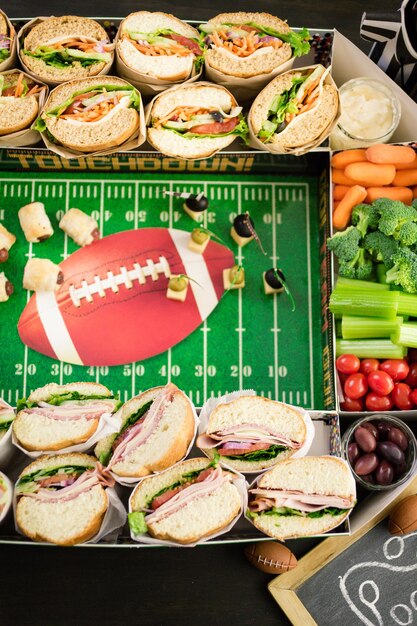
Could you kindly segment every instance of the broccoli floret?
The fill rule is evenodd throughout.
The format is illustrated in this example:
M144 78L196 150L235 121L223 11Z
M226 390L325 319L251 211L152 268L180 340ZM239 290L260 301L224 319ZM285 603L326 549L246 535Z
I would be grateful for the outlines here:
M350 226L343 231L338 232L332 237L327 239L327 246L329 250L333 251L340 261L349 261L354 258L358 251L359 247L359 243L361 236L357 228Z
M379 209L375 208L373 204L360 204L355 206L352 212L351 219L352 224L355 225L361 234L363 238L369 230L373 230L377 229L380 217Z
M402 287L406 291L410 293L417 293L417 255L406 247L402 247L393 255L392 259L394 263L393 267L387 271L386 278L387 283L394 283Z
M380 217L378 229L388 236L392 236L398 240L400 237L400 230L403 225L410 222L417 222L417 211L414 207L406 205L399 201L395 201L381 197L372 204L379 209Z
M397 239L402 245L409 246L414 245L417 241L417 224L413 222L407 222L401 226L398 232L394 234L395 239Z
M399 242L379 231L375 231L367 234L364 239L364 247L372 256L374 260L385 264L388 269L393 266L392 256L399 250Z
M364 249L360 248L354 258L349 261L341 261L339 267L339 275L348 278L363 280L370 280L373 276L373 264L371 260Z

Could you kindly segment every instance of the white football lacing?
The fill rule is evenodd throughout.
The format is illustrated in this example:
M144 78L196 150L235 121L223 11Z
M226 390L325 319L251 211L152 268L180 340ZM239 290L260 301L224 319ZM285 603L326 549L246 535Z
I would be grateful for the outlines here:
M69 288L69 294L74 305L77 307L81 307L81 301L84 297L88 302L93 302L93 297L96 293L102 298L106 296L106 290L110 289L115 293L119 293L119 286L123 285L128 289L133 288L133 281L137 280L141 286L146 283L146 278L150 276L154 282L158 279L160 274L164 274L168 279L171 275L169 263L165 257L159 256L159 262L155 263L150 259L146 259L146 265L142 266L138 263L133 263L133 269L128 270L125 266L121 266L118 275L108 270L106 278L101 278L96 275L93 282L89 283L85 280L81 280L81 286L77 288L72 285Z

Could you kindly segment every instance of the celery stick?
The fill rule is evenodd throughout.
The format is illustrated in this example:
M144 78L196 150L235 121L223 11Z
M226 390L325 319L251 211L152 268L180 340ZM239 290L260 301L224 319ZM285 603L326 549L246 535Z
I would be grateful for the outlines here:
M356 279L352 279L343 277L338 277L335 287L335 289L353 290L355 291L359 290L372 291L389 291L390 288L388 284L382 284L378 282L368 281Z
M403 323L403 317L398 317L391 319L377 318L373 317L351 316L344 315L342 318L342 335L343 339L390 338L393 333L397 331L399 325Z
M417 348L417 323L408 322L400 325L398 327L391 336L391 340L395 343L399 345L413 348Z
M363 290L356 291L352 290L340 291L336 288L331 294L329 304L330 311L334 314L365 316L368 317L395 318L397 314L398 298L398 292L389 291L373 292L367 292Z
M342 320L343 318L339 319L336 319L335 328L337 337L342 337Z
M336 339L336 358L342 354L353 354L360 358L402 359L407 353L407 349L405 346L394 344L390 339L364 339L352 340Z
M398 307L398 311L397 311L399 315L408 315L413 317L417 317L417 295L408 293L400 292L398 291Z

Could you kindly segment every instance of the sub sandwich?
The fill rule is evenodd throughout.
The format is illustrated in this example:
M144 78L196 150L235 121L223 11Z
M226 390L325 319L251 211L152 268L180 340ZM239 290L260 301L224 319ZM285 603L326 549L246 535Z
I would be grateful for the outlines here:
M279 402L256 396L242 396L228 402L219 404L213 410L203 433L198 436L196 443L199 448L211 458L217 453L225 464L241 472L257 472L273 466L295 454L307 454L312 441L314 429L309 415L305 412Z
M67 546L87 541L96 535L100 529L109 504L106 488L113 486L114 480L103 469L95 458L89 455L72 453L53 456L43 456L26 467L20 474L15 486L16 504L15 514L17 526L23 534L36 541L43 541Z
M46 90L46 86L37 83L29 76L18 70L12 71L0 74L0 136L7 135L25 129L29 129L32 123L39 114L39 97L40 93Z
M12 502L13 490L11 482L8 478L4 473L0 472L0 522L5 518L10 508Z
M146 391L125 403L121 409L121 426L118 432L108 436L99 442L94 450L99 460L111 470L116 477L139 478L165 469L184 458L194 436L195 422L192 404L185 394L170 382L165 387L156 387Z
M154 538L181 544L192 544L215 535L226 529L242 512L242 498L233 480L236 475L223 469L215 462L209 463L206 458L194 458L183 462L160 474L144 479L135 489L130 497L128 519L133 536L139 536L145 533Z
M242 110L231 93L222 86L204 82L174 87L164 92L155 99L150 110L150 120L147 139L154 147L165 155L187 159L196 159L208 157L232 143L237 136L246 138L248 131L247 124L242 114Z
M98 75L113 62L113 45L103 27L93 19L75 16L52 17L39 21L27 29L23 29L22 34L18 37L21 41L20 58L22 63L30 72L41 80L49 84L59 84L76 78L79 79Z
M104 385L93 383L69 383L65 385L59 385L52 383L32 392L26 400L18 402L17 414L12 426L15 439L18 444L27 451L57 451L69 446L81 444L87 441L96 431L103 415L115 412L121 404Z
M13 408L0 398L0 441L6 435L10 428L15 417L15 414Z
M350 514L356 502L356 490L355 481L346 463L340 458L328 456L316 457L309 456L299 459L289 459L267 471L258 479L257 484L250 486L247 516L257 528L267 535L279 540L322 534L340 525Z
M0 11L0 64L4 63L11 56L12 48L14 47L15 37L16 36L14 28L10 25L4 13Z
M170 14L159 12L138 11L129 15L121 22L117 44L117 53L125 65L139 74L171 82L184 81L199 71L203 58L204 48L200 42L200 34L196 29Z
M339 103L338 91L333 82L324 82L328 73L322 65L318 65L298 70L289 71L275 78L258 94L251 107L248 117L251 133L266 146L279 147L286 149L298 148L313 143L320 138L322 142L331 131L333 123L338 115Z
M104 76L71 81L57 87L50 93L42 113L33 128L45 133L50 141L75 151L87 153L105 150L122 144L135 135L139 127L142 108L140 93L127 82L116 77Z
M257 13L237 12L235 13L223 13L218 15L199 27L205 37L204 41L208 48L205 57L207 65L225 75L242 78L248 78L273 72L281 65L294 57L298 57L308 53L310 48L308 31L304 29L299 33L293 32L285 21L266 13Z

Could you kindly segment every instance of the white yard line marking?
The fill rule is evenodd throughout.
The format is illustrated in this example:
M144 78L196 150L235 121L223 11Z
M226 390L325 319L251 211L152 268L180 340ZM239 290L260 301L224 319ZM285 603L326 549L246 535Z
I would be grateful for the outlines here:
M167 383L171 383L171 374L172 358L171 349L169 347L167 357ZM169 202L169 228L173 228L173 196L170 194L168 198ZM169 190L172 194L173 190L173 184L171 181L169 184Z
M99 207L100 217L99 222L100 238L104 237L103 236L104 228L104 181L100 181L100 203ZM98 365L96 368L96 383L99 384L100 380L100 373ZM80 189L82 192L82 187Z
M68 211L69 207L69 183L67 180L66 184L65 201L65 213ZM68 255L68 237L66 233L64 231L64 247L63 258L66 259ZM60 385L64 384L63 383L63 363L64 362L60 361L60 370L59 377Z
M136 180L134 190L134 229L138 229L138 223L139 201L139 184ZM136 376L136 363L132 361L132 370L131 391L132 397L135 396ZM130 186L129 189L130 191Z
M205 318L203 325L203 387L203 402L205 403L207 399L207 354L208 352L207 335L208 330L207 325L207 321ZM204 212L203 223L205 228L207 228L207 211ZM204 183L203 191L205 196L207 197L207 183ZM227 189L225 187L225 192Z
M28 356L28 347L25 343L24 348L23 375L23 397L26 397L27 393L27 378ZM35 182L34 179L31 183L31 202L35 201ZM33 255L32 250L33 243L29 242L28 258L30 259ZM28 303L31 297L31 292L27 291L26 303ZM11 189L14 190L13 186Z
M277 295L276 292L273 296L273 312L274 324L273 328L274 358L274 387L275 399L279 400L279 380L278 373L279 357L278 334L279 329L278 324L278 308ZM276 204L275 183L272 192L272 237L273 259L273 267L275 267L277 256L276 219Z
M310 218L309 195L309 185L305 183L306 201L306 237L307 259L308 281L308 309L309 331L309 351L310 373L310 391L311 395L310 402L310 406L314 408L314 373L313 350L313 334L312 311L312 297L311 274L311 254L310 231Z
M238 288L238 326L239 350L238 354L239 370L239 389L243 389L243 338L242 334L245 329L242 326L242 290ZM238 214L242 213L242 208L241 186L238 186ZM238 252L238 265L242 265L242 249L239 245Z

